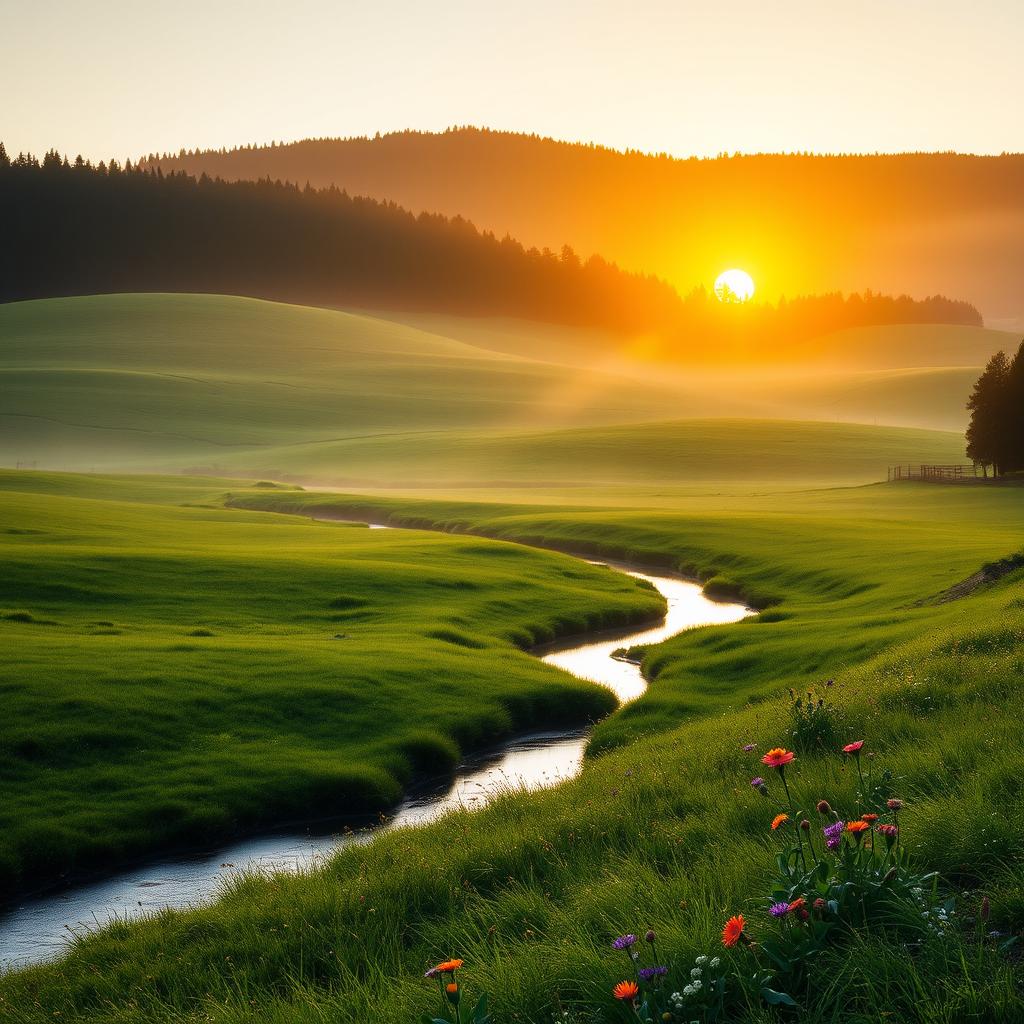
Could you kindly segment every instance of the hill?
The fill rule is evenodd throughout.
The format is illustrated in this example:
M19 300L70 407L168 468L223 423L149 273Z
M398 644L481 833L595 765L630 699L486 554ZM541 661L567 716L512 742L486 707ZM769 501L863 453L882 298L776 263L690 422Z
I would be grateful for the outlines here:
M991 323L1008 325L1024 318L1019 282L1024 262L1024 156L979 157L947 153L859 156L762 155L680 160L661 155L617 151L512 133L466 128L439 133L403 132L369 138L308 140L289 144L149 157L145 165L243 179L267 177L317 186L336 185L357 194L391 199L413 209L459 214L499 234L508 232L530 245L559 247L567 241L582 253L598 252L628 268L661 274L683 292L732 265L749 270L763 296L861 290L971 296Z
M640 359L595 357L581 332L519 322L431 318L429 330L378 317L221 296L133 295L60 299L0 305L0 463L59 468L230 471L348 484L600 482L617 478L637 482L779 478L860 482L878 479L888 462L960 461L963 441L956 433L771 420L822 418L956 429L964 420L963 404L974 370L921 368L891 370L715 375L661 369ZM896 334L872 342L882 352ZM729 424L707 417L745 417Z

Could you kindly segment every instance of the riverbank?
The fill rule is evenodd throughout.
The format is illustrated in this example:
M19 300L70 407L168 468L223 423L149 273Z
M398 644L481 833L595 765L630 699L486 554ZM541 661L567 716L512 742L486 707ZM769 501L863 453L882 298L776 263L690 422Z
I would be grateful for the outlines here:
M480 540L307 523L223 509L217 481L0 472L0 543L5 569L0 585L0 630L8 655L0 669L5 708L0 764L6 782L0 810L0 888L9 893L83 872L108 872L162 850L203 848L289 820L372 814L395 807L413 780L451 772L464 754L535 729L583 726L609 713L617 703L605 689L551 670L524 650L560 636L650 620L665 611L658 593L617 573L555 555Z

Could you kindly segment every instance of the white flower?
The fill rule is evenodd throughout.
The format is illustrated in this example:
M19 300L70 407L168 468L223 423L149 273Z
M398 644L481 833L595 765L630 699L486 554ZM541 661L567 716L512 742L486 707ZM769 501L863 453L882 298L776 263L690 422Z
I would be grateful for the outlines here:
M695 994L697 990L695 988L692 984L685 986L683 992L684 996L691 996Z
M670 999L671 1001L676 1002L681 1001L682 997L680 993L677 991L671 994Z
M720 958L716 956L716 957L712 958L710 962L710 968L717 968L720 964Z
M704 955L700 955L695 960L695 964L699 966L705 965L708 961L708 957Z
M702 981L696 980L691 983L696 992L702 988Z
M690 972L690 978L695 979L700 978L702 974L702 970L698 967L694 967Z

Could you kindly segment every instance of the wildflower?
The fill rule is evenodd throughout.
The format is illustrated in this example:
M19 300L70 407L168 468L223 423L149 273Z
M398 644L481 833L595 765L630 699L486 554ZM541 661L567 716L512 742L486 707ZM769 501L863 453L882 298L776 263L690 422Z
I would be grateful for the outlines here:
M774 903L769 907L770 915L777 918L785 916L789 913L790 907L786 901Z
M781 769L791 762L795 759L795 754L782 748L771 748L761 759L763 763L770 767Z
M887 801L887 806L890 811L897 812L902 810L904 805L902 800L893 798Z
M820 914L823 914L827 908L827 904L824 898L820 897L815 899L813 906L814 910Z
M424 978L430 979L434 978L440 973L436 967L427 970L424 974Z
M686 985L683 990L683 996L691 996L695 994L697 990L692 984Z
M699 979L702 975L702 970L698 967L694 967L690 972L690 976L692 980Z
M834 852L841 846L841 836L826 838L826 847L829 852Z
M768 793L767 787L764 778L758 776L750 780L750 786L761 794L765 797Z
M857 740L846 745L842 748L844 753L858 755L864 744L865 740Z
M804 897L799 897L789 904L789 910L794 911L802 909L806 906L806 901Z
M789 816L783 812L775 816L771 824L771 830L776 831L789 820Z
M802 831L809 832L811 827L810 821L806 819L802 819L800 823L800 828Z
M721 962L720 958L716 956L710 960L709 965L713 969L718 967Z
M819 800L816 806L817 811L824 816L828 816L832 814L832 809L827 800Z
M748 743L743 746L742 749L745 752L752 752L756 747L756 743Z
M437 973L451 973L463 966L463 959L452 959L439 964L435 969Z
M873 813L866 813L861 815L861 820L869 824L869 825L874 823L878 821L880 815Z
M878 826L878 831L885 839L887 846L891 847L895 842L899 831L896 825L887 823Z
M460 992L458 984L453 981L446 986L446 992L448 999L453 1005L458 1005L460 998Z
M638 985L633 981L624 980L613 987L613 994L616 999L623 1001L630 1001L635 1000L639 992Z
M665 976L668 972L667 966L654 966L656 967L641 968L638 973L640 978L645 981L650 981L655 978Z
M742 939L744 939L745 920L742 915L735 915L728 920L723 928L722 935L722 943L727 947L733 947Z
M823 828L822 831L827 840L840 837L845 827L845 822L838 820Z
M617 950L626 950L635 944L637 940L636 935L630 934L626 934L615 939L612 943L613 948Z
M656 938L655 933L653 929L649 929L645 934L645 941L652 944L654 943Z
M851 821L846 826L846 831L851 834L858 843L863 839L863 835L870 827L868 823L863 821Z
M695 960L695 964L698 966L703 966L708 963L708 957L705 955L699 955Z

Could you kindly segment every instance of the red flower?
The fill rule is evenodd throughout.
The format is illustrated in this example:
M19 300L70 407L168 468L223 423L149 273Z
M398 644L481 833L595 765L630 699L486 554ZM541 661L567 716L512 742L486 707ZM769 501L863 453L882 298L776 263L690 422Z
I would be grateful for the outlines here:
M874 813L866 813L861 816L861 820L870 824L871 824L879 820L879 815Z
M903 808L903 802L899 799L894 798L887 801L887 806L889 810L897 812Z
M767 766L781 769L795 759L795 754L783 748L772 748L761 758L762 762Z
M803 897L799 897L788 905L790 912L803 910L806 906L806 901Z
M744 937L745 921L742 915L735 915L728 920L723 928L722 935L722 941L724 946L729 947L733 947Z
M859 740L849 743L843 747L843 752L847 754L858 754L864 745L865 740Z
M639 990L638 985L633 981L621 981L613 987L613 994L616 999L624 1001L628 1000L632 1001L637 997Z

